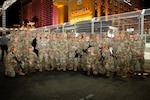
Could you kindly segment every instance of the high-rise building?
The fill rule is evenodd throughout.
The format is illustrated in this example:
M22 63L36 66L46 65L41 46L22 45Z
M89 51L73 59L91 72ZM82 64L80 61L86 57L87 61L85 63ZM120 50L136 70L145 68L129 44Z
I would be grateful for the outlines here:
M132 11L139 10L143 8L144 4L144 0L69 0L68 3L68 10L69 22L73 23L83 20L88 20L94 17L106 16L114 14L122 13Z
M52 0L21 0L21 6L22 4L21 11L21 19L22 21L27 19L28 21L32 21L33 17L35 17L35 15L38 19L38 21L35 26L38 27L46 26L48 25L52 25L53 21L52 18L53 8L53 4Z
M131 11L140 10L143 8L144 4L144 0L20 0L22 1L21 16L22 20L27 19L31 21L34 16L36 16L39 18L39 22L37 22L36 27L44 26L48 25L52 25L61 24L66 22L75 23L79 21L85 20L89 20L94 17L107 16L113 14L115 14L127 12Z

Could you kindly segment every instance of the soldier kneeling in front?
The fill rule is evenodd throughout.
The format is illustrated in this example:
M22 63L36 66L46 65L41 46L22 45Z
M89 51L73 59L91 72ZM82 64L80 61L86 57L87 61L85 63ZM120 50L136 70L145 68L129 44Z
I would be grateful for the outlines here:
M14 77L17 75L15 74L21 75L25 75L25 73L23 73L24 67L24 63L18 59L19 53L17 53L17 47L13 47L11 51L12 52L8 52L10 53L6 56L5 65L5 75L9 76L10 77Z

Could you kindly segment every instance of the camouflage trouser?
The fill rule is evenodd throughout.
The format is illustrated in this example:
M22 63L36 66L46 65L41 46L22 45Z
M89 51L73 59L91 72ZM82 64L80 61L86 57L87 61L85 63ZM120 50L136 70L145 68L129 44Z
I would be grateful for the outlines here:
M96 74L96 72L100 74L105 74L106 72L106 68L102 66L100 61L98 60L97 60L95 65L95 69L94 71Z
M97 66L94 64L91 65L91 66L93 74L96 75L100 72L99 71L98 66Z
M90 64L86 64L86 67L85 65L87 72L87 74L90 75L90 72L92 68L92 65Z
M75 53L73 52L69 52L68 65L68 69L73 69L74 67L74 61Z
M43 69L44 56L41 52L39 55L39 68L42 69Z
M67 58L68 57L62 57L64 58L60 58L60 68L64 70L66 70L66 68L68 64L67 61L68 63Z
M136 68L139 69L137 68L139 64L140 70L143 74L144 70L144 63L145 59L144 61L144 56L136 57L138 56L132 56L132 62L133 70L136 71Z
M110 66L110 62L112 62L108 59L105 59L102 63L101 61L101 66L105 68L106 70L106 76L109 77L110 75L111 67Z
M55 57L56 66L54 66L58 69L56 70L60 70L60 58L59 57Z
M45 70L49 70L50 68L50 62L48 58L45 58L44 61L44 65L43 63Z
M119 65L119 71L117 71L121 74L122 73L127 73L128 69L127 71L128 67L127 69L127 62L119 62L118 67Z
M51 56L50 58L50 62L51 70L52 70L56 67L56 63L55 58Z
M127 68L130 69L131 68L132 62L132 57L131 53L128 53L127 58L127 65L128 63Z
M128 71L128 64L127 60L120 61L122 60L120 57L120 60L118 64L119 68L118 73L121 73L119 74L124 73L126 74Z
M79 66L79 61L78 57L75 57L74 60L74 69L77 69Z
M88 69L85 67L88 66L87 63L87 56L85 55L83 55L81 59L81 68L84 70Z
M24 64L25 67L24 68L26 75L28 72L35 72L36 69L39 69L37 68L37 63L34 62L34 61L31 61L29 62L29 61L27 61ZM30 63L30 62L32 62ZM31 64L32 63L32 64Z
M22 64L17 64L19 63L15 64L10 65L13 67L16 74L20 75L20 73L24 71L24 63Z
M15 71L13 66L9 64L6 64L5 67L5 75L9 76L10 77L15 77L16 75Z
M119 59L114 57L113 58L114 70L117 71L118 71L118 70L119 66L118 68Z

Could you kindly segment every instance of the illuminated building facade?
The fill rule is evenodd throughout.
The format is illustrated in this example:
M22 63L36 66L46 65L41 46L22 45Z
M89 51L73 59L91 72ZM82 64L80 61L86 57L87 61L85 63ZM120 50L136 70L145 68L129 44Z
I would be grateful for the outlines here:
M73 23L83 20L89 20L94 17L107 16L112 14L116 14L132 11L139 10L143 8L144 4L144 0L68 0L68 6L69 10L68 8L69 13L68 14L69 18L69 22Z
M49 25L53 25L62 24L66 22L75 23L79 21L85 20L89 20L94 17L107 16L113 14L115 14L127 12L131 11L140 10L142 9L144 4L144 0L22 0L22 5L21 16L22 20L25 19L31 20L33 16L37 16L39 18L39 22L36 25L36 27L44 26Z
M68 22L68 0L53 0L53 25L62 24L65 22Z
M32 18L35 16L39 19L37 23L36 22L36 27L40 27L50 25L54 24L53 23L52 17L53 9L53 4L52 0L21 0L21 6L22 4L21 11L21 21L25 20L26 18L28 21L32 21Z

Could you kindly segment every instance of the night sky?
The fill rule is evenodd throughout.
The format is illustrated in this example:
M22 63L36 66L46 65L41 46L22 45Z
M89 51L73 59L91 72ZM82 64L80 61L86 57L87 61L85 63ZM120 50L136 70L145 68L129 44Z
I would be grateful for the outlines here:
M145 10L146 8L150 8L150 0L144 0L144 6Z
M18 2L16 2L12 5L6 10L6 23L7 21L6 25L8 28L11 27L13 27L13 24L19 24L19 22L20 16L19 18L20 12L19 13L20 9L20 4L19 0L16 1ZM1 25L2 21L2 17L0 15L0 26L2 26L2 23ZM0 0L0 5L2 5L5 0Z
M19 13L20 8L20 4L19 0L16 1L18 2L15 2L12 6L7 9L7 22L6 26L9 27L13 27L13 24L19 24L19 22L20 16L19 18L20 12ZM150 0L143 0L145 1L144 4L144 8L147 9L145 8L150 8ZM0 0L0 5L2 5L5 0ZM0 26L3 26L1 25L2 21L2 17L0 17Z

